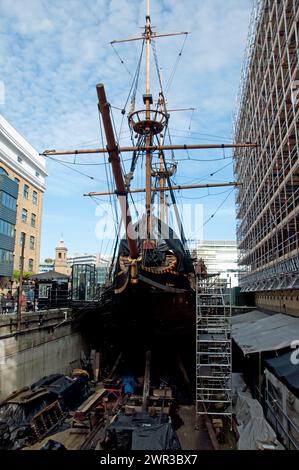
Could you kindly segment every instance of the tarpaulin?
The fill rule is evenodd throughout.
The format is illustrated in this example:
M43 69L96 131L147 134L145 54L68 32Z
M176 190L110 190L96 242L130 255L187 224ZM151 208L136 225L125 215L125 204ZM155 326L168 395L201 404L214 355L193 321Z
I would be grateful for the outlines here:
M296 355L295 351L291 351L276 358L265 360L265 365L280 381L286 385L289 390L291 390L294 395L299 399L299 364L294 364L294 360L292 355Z
M269 445L274 450L281 450L282 447L277 440L276 434L270 425L266 420L264 416L262 406L257 400L252 398L249 392L238 392L236 405L234 410L238 424L238 431L240 436L238 442L238 450L256 450L264 448Z
M126 415L123 413L119 414L115 420L107 429L107 435L109 442L109 450L180 450L180 445L169 416L165 414L151 416L145 412L141 412L133 415Z
M284 314L276 314L264 316L262 311L260 316L256 314L250 319L250 311L247 315L247 321L238 321L238 316L232 318L232 336L234 340L241 349L245 355L258 352L279 350L290 346L292 342L299 339L299 318Z

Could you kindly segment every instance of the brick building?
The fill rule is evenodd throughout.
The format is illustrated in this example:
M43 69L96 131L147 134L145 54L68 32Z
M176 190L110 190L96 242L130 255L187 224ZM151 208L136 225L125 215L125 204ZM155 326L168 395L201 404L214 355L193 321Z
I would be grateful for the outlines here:
M17 198L14 240L13 258L13 271L20 271L20 262L22 243L25 236L24 267L24 271L33 272L39 272L40 240L41 230L42 200L45 189L45 178L47 175L45 168L45 159L41 156L38 153L12 125L0 115L0 173L18 184L18 194Z

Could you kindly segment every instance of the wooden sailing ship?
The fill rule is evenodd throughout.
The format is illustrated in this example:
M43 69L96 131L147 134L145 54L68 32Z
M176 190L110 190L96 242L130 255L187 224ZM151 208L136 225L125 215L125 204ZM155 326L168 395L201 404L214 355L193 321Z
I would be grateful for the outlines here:
M128 123L133 139L133 146L121 147L116 139L111 116L111 108L106 96L103 84L97 84L98 105L106 138L107 148L63 151L45 151L43 155L102 154L108 152L115 185L115 191L88 193L88 196L102 196L113 195L118 197L126 236L120 241L112 282L107 291L112 297L120 319L125 316L127 323L130 316L135 320L141 318L143 326L146 322L168 332L172 325L180 331L186 331L195 319L194 290L194 265L187 244L175 199L175 191L194 188L203 188L219 186L236 186L235 182L205 185L174 186L170 180L176 170L176 164L174 158L168 159L167 152L177 150L246 147L255 147L254 143L238 144L174 145L166 143L171 112L168 108L163 88L161 77L158 72L160 93L155 102L151 91L151 75L150 66L153 41L159 38L189 34L187 32L161 33L154 32L151 25L150 2L147 0L146 22L143 33L139 36L112 42L112 44L130 41L142 41L142 49L139 65L139 69L145 52L145 92L142 97L144 107L140 109L134 109L135 97L128 116ZM133 226L129 202L129 195L145 192L145 213L137 223ZM145 158L145 188L132 188L131 185L138 162L141 158ZM167 218L167 198L169 194L173 206L179 229L178 235L170 227ZM127 175L123 174L120 155L127 152L132 153L131 168ZM155 215L152 210L152 205L155 195L159 195L159 212Z

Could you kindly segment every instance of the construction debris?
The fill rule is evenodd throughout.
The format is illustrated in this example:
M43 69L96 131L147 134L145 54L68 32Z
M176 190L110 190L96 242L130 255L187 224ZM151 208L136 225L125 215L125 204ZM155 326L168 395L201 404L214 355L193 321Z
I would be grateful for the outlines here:
M63 420L68 412L76 407L90 393L87 378L83 376L71 378L62 374L55 374L44 377L32 385L15 392L0 403L0 449L19 449L27 445L31 445L38 440L40 440L54 430Z

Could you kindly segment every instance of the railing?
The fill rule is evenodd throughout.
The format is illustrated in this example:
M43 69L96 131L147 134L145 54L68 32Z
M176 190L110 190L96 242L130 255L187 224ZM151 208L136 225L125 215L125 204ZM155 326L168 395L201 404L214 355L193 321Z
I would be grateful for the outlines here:
M53 308L66 307L70 305L71 298L70 291L58 291L50 289L48 292L48 297L42 298L38 298L35 292L35 296L32 302L28 299L25 292L26 298L22 299L21 304L21 312L34 312L43 310L47 310ZM0 300L0 314L16 314L18 309L19 299L19 295L17 290L12 292L12 298L8 299L4 297Z
M299 261L298 256L290 259L282 261L277 264L258 272L249 272L240 274L239 279L239 283L241 287L245 288L246 286L250 286L252 291L257 290L264 291L262 290L267 290L265 283L269 285L275 281L276 284L279 280L288 275L292 277L290 284L292 284L292 280L299 276ZM270 290L275 290L273 285Z
M293 438L290 433L291 430L299 435L299 429L296 425L284 411L276 399L272 396L270 392L266 388L265 393L265 398L264 409L265 415L273 426L275 431L278 435L284 444L289 450L294 449L299 450L299 442L294 439ZM279 420L277 410L279 410L279 412L283 417L287 425L287 430L285 427ZM267 417L268 411L272 418L272 420Z
M0 303L0 314L8 314L15 313L18 304L17 301L14 300L2 299Z
M73 301L96 302L100 300L101 295L103 291L104 287L103 285L97 285L93 286L88 289L84 289L83 293L79 287L75 288L71 291L70 297L72 301Z

